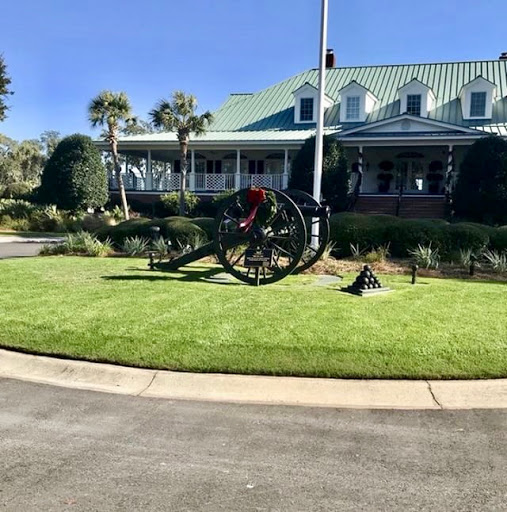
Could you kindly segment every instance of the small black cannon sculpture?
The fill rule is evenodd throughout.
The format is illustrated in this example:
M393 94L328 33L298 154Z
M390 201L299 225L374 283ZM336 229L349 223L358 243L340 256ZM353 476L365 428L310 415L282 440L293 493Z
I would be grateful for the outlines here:
M297 190L280 191L266 188L251 188L238 191L224 201L215 219L213 234L213 241L167 262L154 263L152 267L161 270L174 270L208 256L215 254L218 260L227 272L245 283L257 286L276 282L293 273L297 273L309 268L321 257L329 241L329 207L323 206L307 193ZM319 228L317 236L314 228L317 224Z

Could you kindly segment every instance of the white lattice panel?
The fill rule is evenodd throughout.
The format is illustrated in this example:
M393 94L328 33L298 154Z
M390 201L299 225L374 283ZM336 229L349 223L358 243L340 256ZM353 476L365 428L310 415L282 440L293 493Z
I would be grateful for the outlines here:
M166 176L165 185L166 190L180 190L181 174L177 173L173 173L175 174L170 174Z
M266 187L271 188L272 184L272 180L270 175L252 175L251 178L251 185L257 187Z
M225 190L225 176L221 174L207 174L206 177L206 190Z

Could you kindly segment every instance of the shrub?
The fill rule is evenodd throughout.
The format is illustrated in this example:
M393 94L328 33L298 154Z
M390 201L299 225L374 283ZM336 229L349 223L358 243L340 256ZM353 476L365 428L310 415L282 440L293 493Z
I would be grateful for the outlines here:
M206 234L208 239L210 240L213 238L213 234L215 219L208 217L199 217L191 220L191 222L203 230Z
M370 251L364 256L364 263L370 263L385 262L389 258L390 254L390 244L388 244L379 246L374 248Z
M493 250L500 251L507 251L507 226L503 226L492 230L490 237L490 245Z
M24 200L8 199L0 199L0 215L7 215L14 219L19 219L23 218L28 219L34 211L38 210L38 206Z
M13 183L9 184L2 188L1 192L0 197L8 199L25 199L29 198L33 190L34 186L29 183L21 182L17 183Z
M479 227L475 225L464 223L458 223L456 224L451 224L444 227L445 241L445 247L443 247L447 254L465 249L467 249L478 253L485 249L488 245L490 240L489 231L488 227L484 226Z
M348 199L350 191L350 173L348 168L348 164L343 147L340 142L330 136L324 136L323 141L323 158L322 191L323 197L335 212L345 210L348 205ZM314 159L315 151L315 135L306 140L294 159L292 166L289 188L302 190L312 194L313 190Z
M87 231L92 232L96 231L106 224L106 220L107 216L103 216L87 214L83 218L81 222L83 230Z
M162 195L160 199L163 204L165 209L169 215L177 216L179 212L179 192L175 191ZM194 213L199 202L199 199L193 192L187 191L185 193L185 208L186 214L191 215Z
M425 246L431 243L434 249L438 249L441 255L447 258L452 255L456 256L461 249L470 249L478 253L489 245L498 250L507 249L507 228L493 228L489 226L473 223L462 223L452 224L440 219L421 219L417 220L403 219L386 215L365 215L354 213L341 213L330 216L330 237L336 244L340 257L354 255L362 259L367 251L390 244L390 251L393 257L407 257L410 250L420 245Z
M174 247L178 247L182 244L184 245L191 244L197 235L208 242L209 238L204 230L189 219L175 216L164 219L156 219L152 220L144 218L138 218L123 222L115 226L105 226L99 229L96 234L102 240L109 237L116 246L120 247L125 239L137 236L147 239L151 239L152 235L151 227L158 226L160 229L159 235L171 243Z
M492 224L507 223L507 141L497 136L490 136L478 140L469 148L461 165L453 197L454 208L457 216L474 221Z
M160 235L171 241L171 243L175 248L182 244L185 245L189 244L194 248L198 238L204 243L211 239L203 229L197 225L193 223L193 221L184 217L170 217L165 219L156 219L150 222L153 225L160 227Z
M443 250L446 246L446 236L444 230L441 226L429 220L402 220L397 223L391 223L386 226L386 232L385 237L391 244L391 251L393 256L400 257L405 257L410 254L410 251L419 246L428 246L430 243L434 249Z
M107 174L99 152L94 146L91 138L83 135L76 134L65 138L60 142L44 167L39 195L40 201L49 204L56 204L58 208L74 211L101 207L106 203L108 196Z
M145 254L147 250L149 243L148 239L137 236L133 237L129 237L124 240L121 248L123 252L130 256L141 256Z
M64 230L64 225L65 213L57 211L55 207L48 207L34 211L30 216L29 221L29 228L31 231L50 232L56 232Z
M218 211L222 205L224 201L236 192L232 189L223 191L215 196L210 200L201 200L197 207L195 214L205 217L214 219Z
M80 232L75 234L68 234L65 241L61 243L44 245L39 253L42 255L83 255L95 257L102 257L110 255L113 251L113 249L111 241L107 239L103 241L98 240L95 236L87 232Z
M387 236L387 228L391 225L395 225L403 221L396 217L385 215L366 215L354 213L344 212L330 216L330 238L336 245L336 250L341 257L351 255L351 245L367 250L372 247L384 245L391 241Z
M4 229L12 230L17 231L28 231L30 227L29 219L24 218L14 219L8 215L0 215L0 227Z

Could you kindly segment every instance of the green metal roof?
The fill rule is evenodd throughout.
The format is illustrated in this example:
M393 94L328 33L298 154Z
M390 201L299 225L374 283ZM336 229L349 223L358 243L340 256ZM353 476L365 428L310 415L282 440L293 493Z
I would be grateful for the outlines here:
M400 114L398 90L415 78L432 89L436 99L434 107L429 113L428 118L452 124L481 129L490 132L499 130L505 133L507 125L507 60L502 60L491 61L354 67L328 69L326 75L326 94L336 101L342 88L355 81L373 93L379 100L367 118L366 123L374 122ZM318 83L318 70L313 69L302 73L257 93L246 95L232 95L215 113L215 121L211 127L211 131L238 131L308 130L309 124L302 126L294 123L294 101L293 92L307 82L316 87ZM459 96L461 88L479 76L496 84L498 100L494 103L492 119L463 121ZM342 127L339 118L340 105L337 103L326 110L325 126L341 129L351 127L351 122Z
M507 137L507 60L490 61L353 67L327 69L326 75L326 94L336 103L325 111L326 133L337 133L398 116L400 112L399 89L415 79L428 86L435 95L435 103L427 119L501 135ZM214 121L207 133L191 140L205 144L235 142L301 142L315 132L315 123L294 124L294 92L306 83L318 87L318 69L311 69L256 93L232 93L214 115ZM496 96L491 119L463 121L459 95L462 87L480 76L496 85ZM378 99L372 112L368 115L365 123L340 123L339 91L352 82L356 82L368 90ZM132 142L177 143L175 133L156 133L156 134L122 137L119 142L125 143Z

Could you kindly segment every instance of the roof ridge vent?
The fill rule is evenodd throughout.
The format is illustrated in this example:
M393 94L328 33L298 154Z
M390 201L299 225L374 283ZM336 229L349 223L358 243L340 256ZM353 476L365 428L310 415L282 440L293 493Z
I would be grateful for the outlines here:
M507 52L502 52L500 56L499 55L499 60L507 60Z

